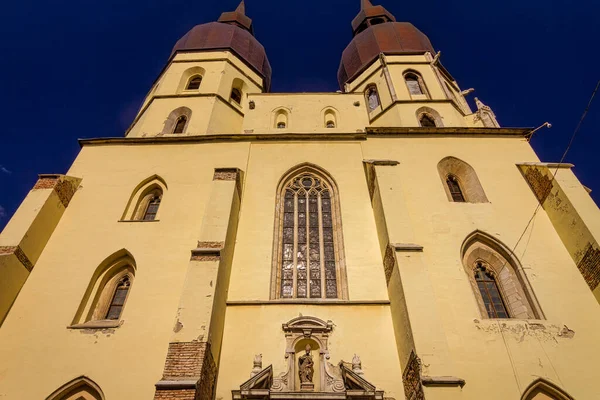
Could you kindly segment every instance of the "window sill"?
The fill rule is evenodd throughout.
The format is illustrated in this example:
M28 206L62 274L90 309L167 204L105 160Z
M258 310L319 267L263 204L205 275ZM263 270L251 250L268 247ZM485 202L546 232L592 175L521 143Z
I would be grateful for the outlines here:
M85 323L79 324L74 324L67 327L67 329L102 329L117 328L121 326L124 322L123 320L97 320L93 321L89 321Z
M133 223L145 223L160 222L160 220L158 219L154 220L119 220L116 222Z

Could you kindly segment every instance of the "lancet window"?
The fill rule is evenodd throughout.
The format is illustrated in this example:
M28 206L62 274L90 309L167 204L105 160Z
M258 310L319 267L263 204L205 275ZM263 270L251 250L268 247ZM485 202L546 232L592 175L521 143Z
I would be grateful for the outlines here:
M458 180L455 176L451 174L447 176L446 182L451 196L453 201L456 202L465 202L465 199L463 194L459 183Z
M125 275L118 282L110 304L107 312L106 319L111 320L117 320L119 319L131 284L129 275Z
M162 194L160 191L156 190L152 196L149 200L144 213L143 220L146 221L151 221L155 220L161 202Z
M294 175L285 182L279 195L280 209L279 221L276 225L279 238L277 255L277 268L276 297L285 298L341 298L345 296L342 279L344 279L340 229L338 217L339 213L336 192L330 180L310 168Z
M174 134L178 134L183 133L187 122L187 117L185 116L181 116L177 119L173 132Z
M492 272L489 271L482 262L477 262L476 267L474 270L475 279L476 281L489 318L508 318L509 316L495 279Z

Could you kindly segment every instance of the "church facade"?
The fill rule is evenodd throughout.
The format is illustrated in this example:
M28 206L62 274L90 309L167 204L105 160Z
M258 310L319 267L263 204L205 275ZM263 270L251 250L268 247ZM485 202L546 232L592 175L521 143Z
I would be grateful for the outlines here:
M352 22L354 37L343 52L338 75L341 91L334 93L270 93L271 68L264 48L256 39L243 2L235 11L223 13L218 21L198 25L180 39L124 137L81 139L81 152L66 174L42 174L0 236L0 398L10 400L337 400L600 399L596 361L600 356L600 211L567 164L541 162L528 142L533 129L501 127L492 109L476 98L474 112L465 99L471 90L461 90L425 34L408 22L399 22L384 7L362 0L361 11Z

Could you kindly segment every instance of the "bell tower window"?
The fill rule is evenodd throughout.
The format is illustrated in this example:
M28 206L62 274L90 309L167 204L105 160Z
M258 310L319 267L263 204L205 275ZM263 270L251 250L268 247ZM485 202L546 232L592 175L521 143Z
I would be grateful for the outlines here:
M174 134L178 134L183 133L187 122L187 117L185 116L181 116L178 118L173 131Z
M368 86L365 92L365 94L369 111L370 112L376 109L380 106L380 101L376 85L373 84Z
M427 114L422 114L422 115L420 118L420 123L421 127L436 127L436 124L434 118Z
M200 85L202 81L202 76L196 75L198 76L194 76L188 83L186 90L195 90L199 89Z

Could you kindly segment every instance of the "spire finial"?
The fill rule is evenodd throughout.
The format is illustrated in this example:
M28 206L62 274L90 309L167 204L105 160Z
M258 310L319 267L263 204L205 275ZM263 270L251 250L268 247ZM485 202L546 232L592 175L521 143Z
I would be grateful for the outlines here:
M361 0L361 10L365 10L366 8L373 7L372 2L371 4L370 0Z
M240 4L238 6L235 11L236 12L245 15L245 4L244 0L241 0Z

